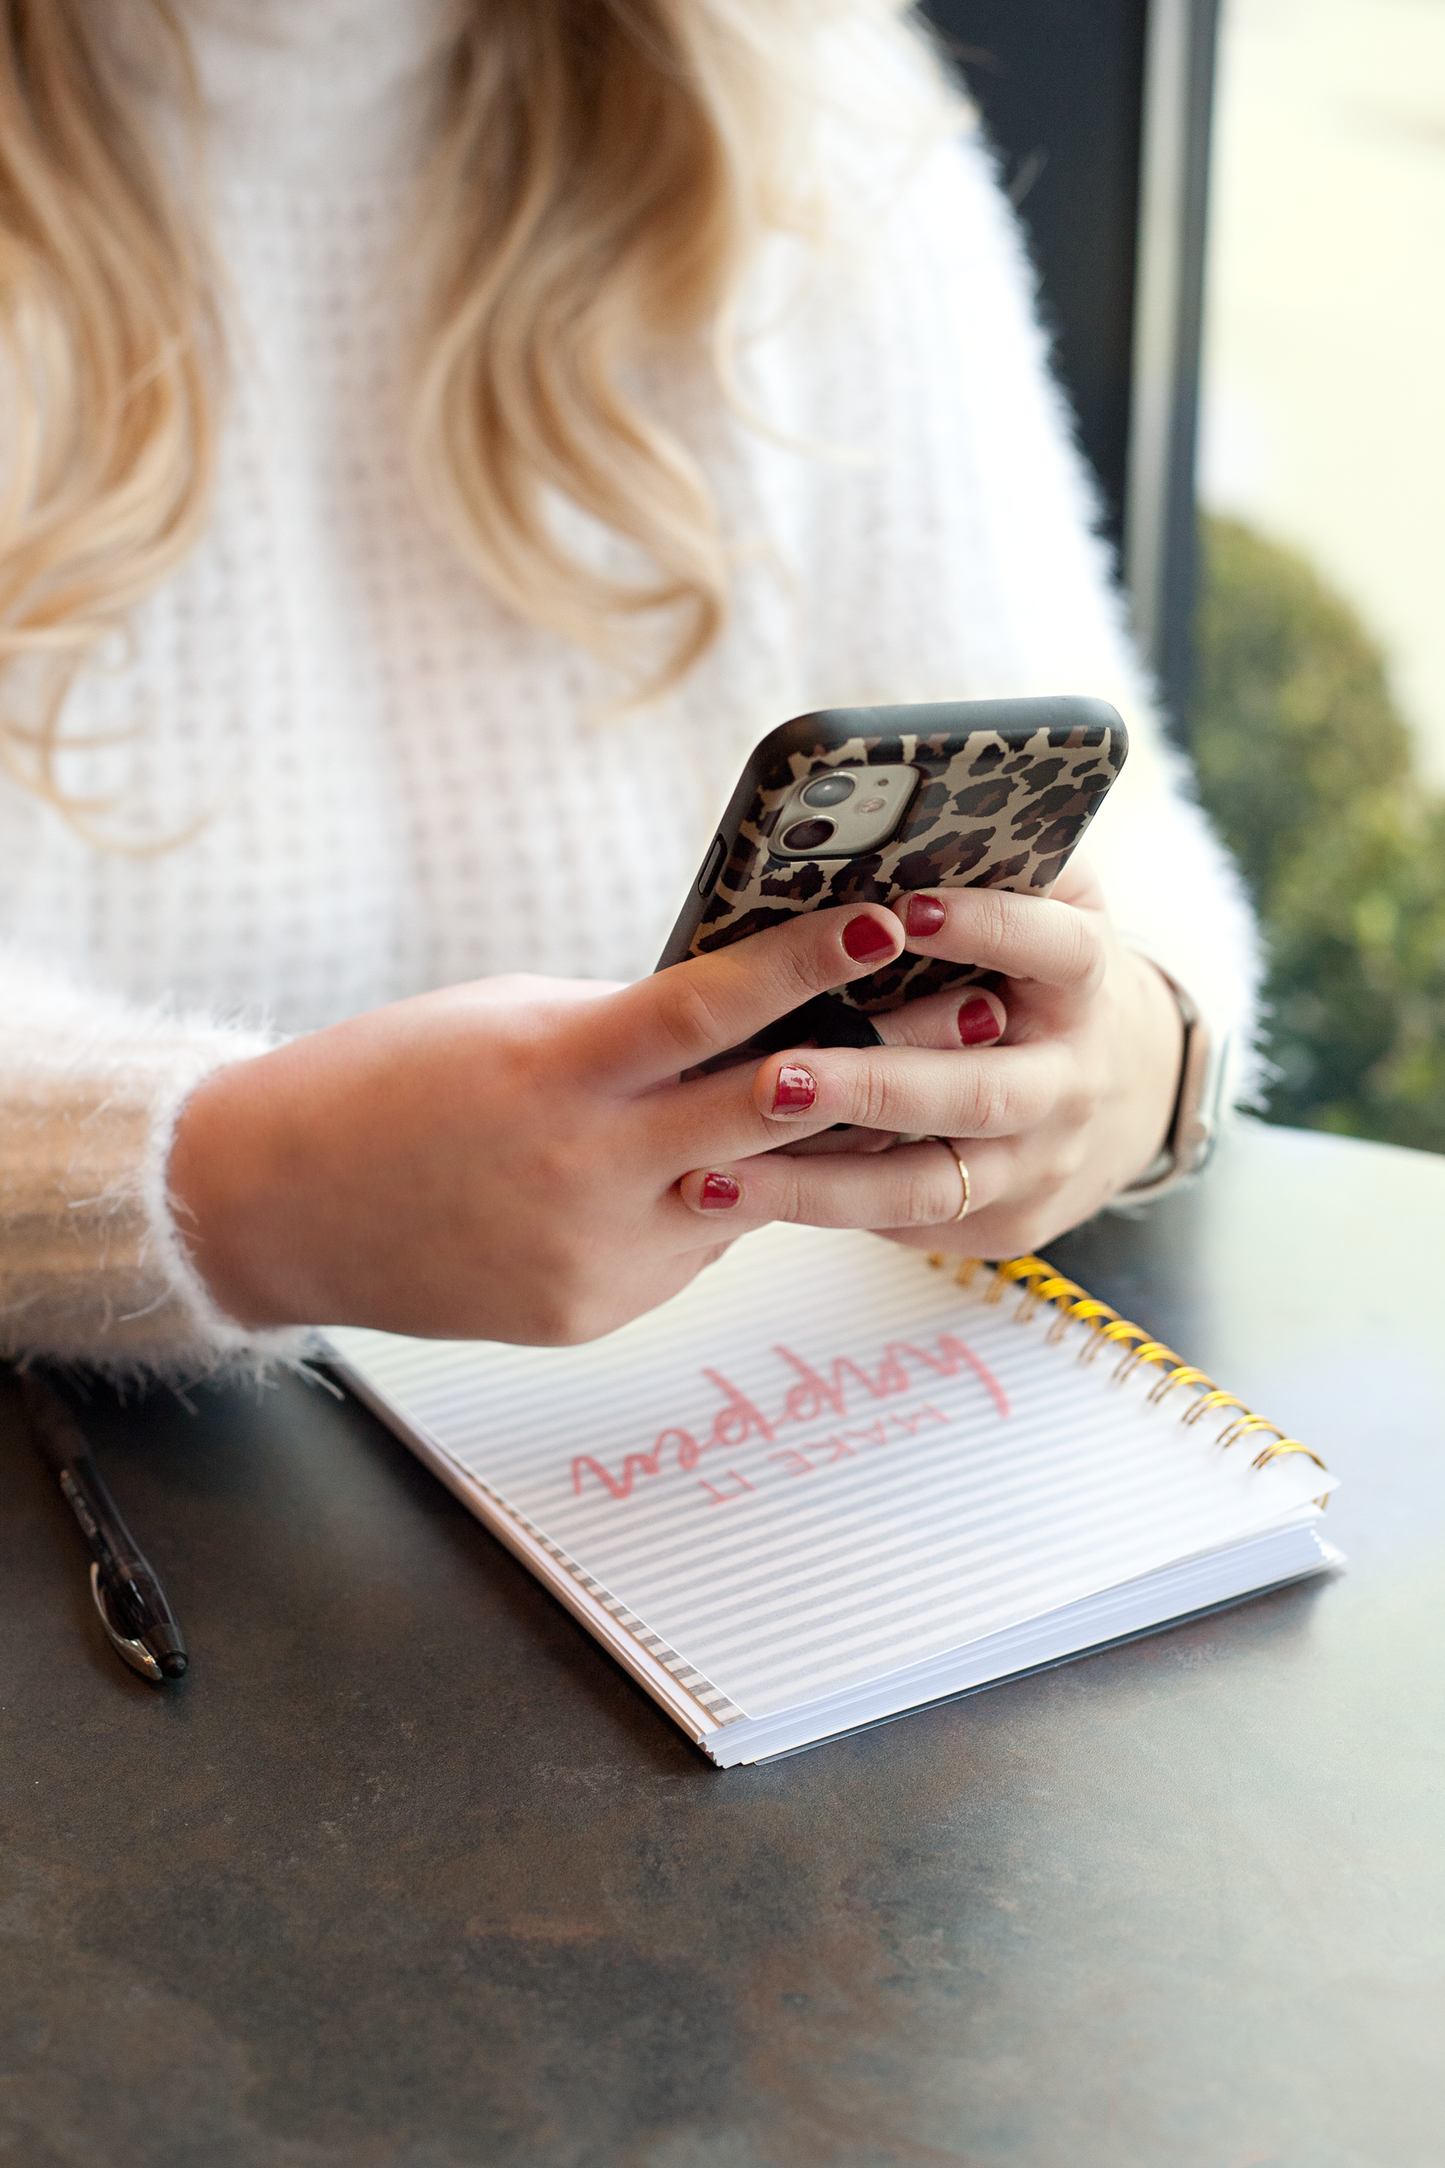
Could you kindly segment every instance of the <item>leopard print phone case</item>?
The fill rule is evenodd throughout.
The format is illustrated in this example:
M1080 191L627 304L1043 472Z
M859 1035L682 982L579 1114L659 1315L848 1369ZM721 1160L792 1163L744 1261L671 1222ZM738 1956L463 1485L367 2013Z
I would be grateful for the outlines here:
M828 710L794 719L775 730L754 750L657 968L669 967L820 907L867 902L889 904L910 890L953 886L996 887L1047 896L1122 766L1127 750L1127 729L1113 707L1095 698L1055 697ZM777 830L785 810L798 804L798 786L839 771L901 766L919 774L900 820L882 845L860 855L781 856ZM988 973L903 952L893 963L792 1013L752 1044L757 1049L800 1043L799 1032L825 1043L874 1044L878 1035L865 1020L945 987L988 981Z

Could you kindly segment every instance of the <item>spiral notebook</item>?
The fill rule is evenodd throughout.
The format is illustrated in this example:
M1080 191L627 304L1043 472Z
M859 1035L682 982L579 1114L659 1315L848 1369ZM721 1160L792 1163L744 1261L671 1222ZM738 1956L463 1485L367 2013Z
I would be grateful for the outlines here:
M1311 1451L1038 1258L945 1264L868 1235L776 1226L742 1239L675 1300L597 1343L561 1349L407 1339L351 1328L328 1335L341 1375L589 1629L716 1764L756 1762L1224 1605L1340 1562L1318 1525L1333 1478Z

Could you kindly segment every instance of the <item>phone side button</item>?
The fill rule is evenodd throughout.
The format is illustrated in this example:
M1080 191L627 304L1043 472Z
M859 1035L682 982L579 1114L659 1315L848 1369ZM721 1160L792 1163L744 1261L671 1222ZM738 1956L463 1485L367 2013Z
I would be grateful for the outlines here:
M710 848L697 881L697 892L702 899L710 896L716 884L726 856L726 845L723 836L719 833Z

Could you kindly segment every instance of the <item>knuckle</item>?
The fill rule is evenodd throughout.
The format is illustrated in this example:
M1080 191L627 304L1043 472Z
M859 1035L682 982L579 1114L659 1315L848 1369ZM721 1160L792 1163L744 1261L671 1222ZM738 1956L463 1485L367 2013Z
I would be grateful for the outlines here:
M579 1346L600 1338L613 1328L616 1319L599 1305L578 1305L557 1312L551 1330L537 1344L555 1347Z
M1017 1123L1012 1093L1006 1076L993 1067L980 1069L969 1076L953 1113L958 1123L957 1134L1000 1135L1012 1133Z
M689 1059L702 1047L727 1043L724 1002L707 974L691 971L686 965L658 974L655 982L656 1016L661 1029L676 1046L680 1055Z
M760 1195L753 1201L755 1214L761 1219L801 1223L806 1217L806 1203L804 1181L801 1171L795 1171L793 1164L780 1162L780 1171L769 1185L766 1198Z
M578 1197L588 1196L595 1181L595 1155L588 1138L564 1132L535 1145L525 1159L524 1177L527 1192L533 1203L534 1226L560 1222L556 1237L557 1247L566 1249L575 1241L570 1225L575 1218Z
M561 1346L576 1346L600 1339L615 1328L619 1321L614 1305L597 1302L578 1306L569 1313L564 1332L551 1344Z
M518 1279L526 1285L527 1341L546 1346L576 1345L602 1335L620 1321L617 1311L618 1276L610 1242L601 1238L595 1218L579 1210L579 1200L596 1194L596 1155L585 1134L567 1133L534 1146L518 1169L519 1182L529 1200L526 1235L518 1261Z
M538 1291L534 1299L529 1341L548 1346L574 1346L599 1338L620 1323L617 1301L615 1262L583 1238L564 1233L535 1251L531 1260Z
M1061 1221L1038 1200L1032 1200L1026 1205L1016 1207L1003 1217L1000 1247L1009 1254L1020 1255L1036 1251L1053 1239L1061 1230Z
M957 1196L950 1205L943 1193L944 1186L932 1161L932 1155L928 1155L931 1163L911 1178L900 1201L902 1209L893 1225L914 1227L935 1226L948 1221L956 1211ZM956 1193L958 1185L956 1176L951 1186Z
M1085 1170L1090 1157L1080 1130L1071 1127L1053 1145L1045 1170L1045 1181L1055 1193L1076 1183Z
M951 1163L951 1147L944 1146L950 1160L945 1160L933 1145L909 1145L908 1150L908 1178L901 1189L896 1227L941 1227L958 1213L958 1167Z
M778 992L786 998L788 1006L794 1006L835 982L838 969L830 951L825 954L823 929L808 922L800 931L807 937L778 943L772 962L778 981Z
M1104 1095L1102 1090L1096 1090L1085 1080L1080 1080L1059 1094L1052 1106L1052 1118L1061 1131L1076 1139L1081 1138L1099 1111Z
M1085 913L1066 905L1061 907L1066 915L1063 921L1065 962L1070 982L1086 990L1097 984L1103 976L1105 966L1104 947L1099 929Z
M898 1126L892 1118L897 1096L897 1076L893 1064L872 1055L859 1063L847 1078L842 1095L846 1103L846 1118L860 1128L885 1130Z
M562 1246L550 1246L533 1259L538 1285L530 1306L527 1337L530 1343L545 1346L559 1346L575 1344L588 1337L585 1327L587 1305L584 1290L570 1270L571 1260Z
M776 1015L781 1015L838 982L838 967L830 930L818 922L822 914L808 913L793 918L789 923L736 946L729 954L738 968L750 970L754 992L761 991Z
M979 901L977 914L979 938L987 945L990 954L999 951L1007 944L1012 927L1012 900L1004 891L989 888L976 891Z

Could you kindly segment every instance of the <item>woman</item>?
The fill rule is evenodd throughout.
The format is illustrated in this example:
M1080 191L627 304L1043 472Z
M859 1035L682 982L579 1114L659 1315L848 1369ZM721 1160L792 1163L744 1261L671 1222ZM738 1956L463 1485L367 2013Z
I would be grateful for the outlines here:
M997 1256L1042 1242L1139 1180L1159 1154L1179 1088L1182 990L1245 1045L1253 948L1236 883L1164 754L1032 315L1022 252L987 165L909 34L878 0L257 0L62 0L8 10L0 134L5 359L0 900L4 931L4 1350L175 1375L298 1354L313 1322L553 1342L602 1332L668 1296L745 1229L781 1215ZM1131 724L1131 763L1054 903L960 892L926 934L881 908L827 913L653 979L647 975L744 753L775 721L820 705L1045 692L1111 697ZM907 946L1002 971L1003 997L909 1012L878 1051L809 1050L680 1086L682 1069ZM798 1152L846 1120L879 1146L901 1133L953 1142Z

